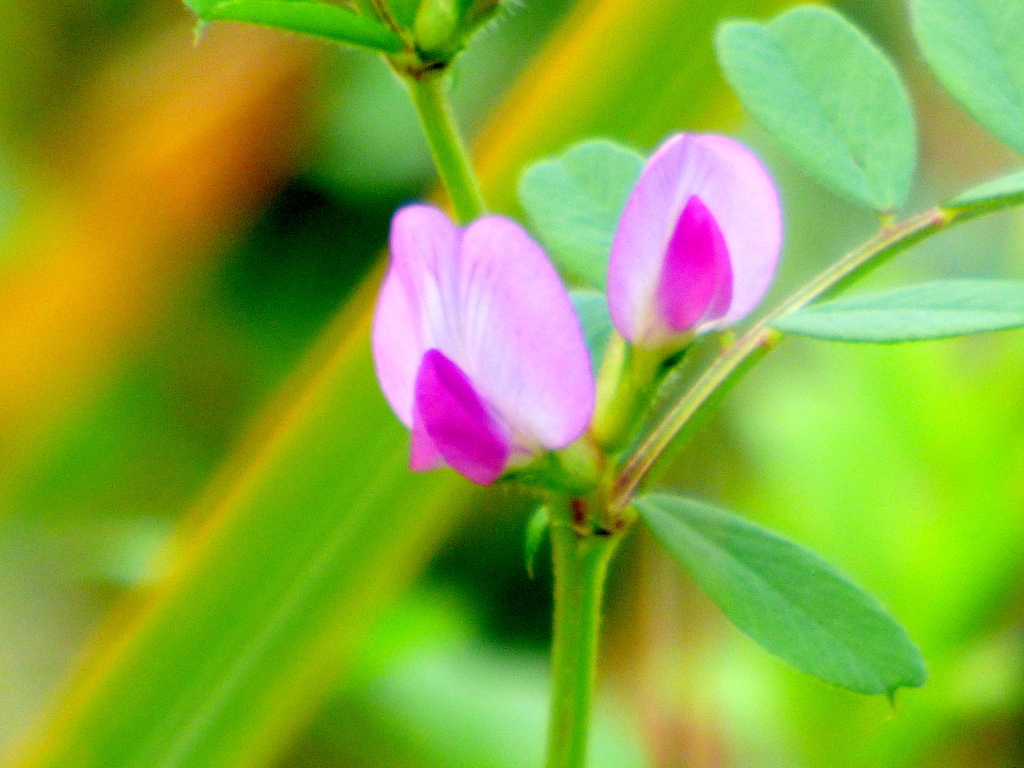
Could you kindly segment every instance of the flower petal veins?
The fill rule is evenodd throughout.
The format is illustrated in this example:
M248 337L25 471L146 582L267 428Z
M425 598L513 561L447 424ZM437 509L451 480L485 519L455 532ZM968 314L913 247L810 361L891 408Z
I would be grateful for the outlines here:
M541 248L516 223L498 216L483 217L462 230L432 206L414 205L398 210L391 223L391 261L375 311L372 349L383 393L401 421L413 431L411 465L414 470L431 469L444 462L478 484L489 484L510 468L530 460L538 451L563 449L585 432L594 408L595 385L582 331L563 284Z

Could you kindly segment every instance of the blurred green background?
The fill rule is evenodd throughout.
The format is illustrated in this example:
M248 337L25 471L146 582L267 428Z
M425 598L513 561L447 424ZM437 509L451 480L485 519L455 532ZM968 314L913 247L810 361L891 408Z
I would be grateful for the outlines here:
M0 425L0 765L280 766L539 766L544 736L550 576L546 562L531 582L522 565L522 535L531 502L506 488L472 494L460 479L366 483L366 513L346 552L375 552L367 541L397 536L385 576L353 564L344 584L364 582L359 603L331 603L330 580L319 582L325 612L311 630L288 592L242 604L246 583L302 557L231 494L255 474L268 509L280 484L297 514L346 519L352 505L336 487L305 500L259 460L285 432L266 427L286 411L317 425L336 416L303 394L334 358L346 388L337 407L372 414L338 439L394 462L391 477L402 478L406 445L390 414L359 388L367 370L360 335L391 213L400 203L432 194L434 176L411 108L397 81L375 57L264 30L215 24L194 44L191 17L176 0L11 0L0 13ZM746 513L815 550L879 596L921 645L932 675L925 689L901 692L894 706L829 688L782 665L733 629L642 531L633 535L615 566L601 664L602 710L594 746L595 765L668 767L1021 766L1024 755L1024 335L1011 332L966 340L880 348L789 341L755 370L660 480ZM647 150L675 129L733 131L761 152L780 183L787 219L787 246L774 298L874 231L874 219L804 179L743 116L714 67L709 34L721 15L771 15L784 3L686 0L522 0L476 39L454 72L454 97L495 209L515 214L514 179L523 165L589 133L612 136ZM861 0L838 4L897 60L912 90L922 142L915 205L924 206L1021 162L973 124L932 80L913 45L901 3ZM146 693L150 724L174 749L132 753L133 731L93 739L91 722L133 723L132 663L187 682L217 702L217 680L184 663L186 647L223 648L220 680L265 679L279 706L252 697L197 732L160 710L160 687ZM1011 211L928 241L869 279L877 286L936 276L1024 277L1024 217ZM268 625L297 637L287 670L228 633L262 611ZM196 593L226 594L223 623L175 624L163 607ZM164 656L146 635L157 615L185 637ZM266 562L233 543L245 521L266 532ZM363 470L324 459L324 474L361 489ZM347 455L300 433L301 457ZM231 551L230 587L202 575ZM434 511L410 543L419 501ZM390 492L411 510L389 514Z

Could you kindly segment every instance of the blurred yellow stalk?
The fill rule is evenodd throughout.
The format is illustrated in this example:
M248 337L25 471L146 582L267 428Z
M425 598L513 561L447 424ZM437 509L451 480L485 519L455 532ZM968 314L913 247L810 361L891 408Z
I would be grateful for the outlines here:
M14 232L5 245L4 267L0 273L0 494L64 415L97 387L111 364L145 334L146 327L172 302L178 286L207 262L213 245L265 204L267 198L288 174L301 135L300 105L312 59L310 44L259 29L233 26L209 31L201 45L194 48L189 30L180 27L150 50L140 71L119 72L95 88L75 128L86 137L60 136L71 146L58 152L70 168L47 168L41 191L30 198Z

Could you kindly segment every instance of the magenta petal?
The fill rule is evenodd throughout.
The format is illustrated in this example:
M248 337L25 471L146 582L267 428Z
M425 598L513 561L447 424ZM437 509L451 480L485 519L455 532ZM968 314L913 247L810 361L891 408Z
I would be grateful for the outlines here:
M542 447L554 450L566 447L584 432L594 409L595 383L580 324L560 278L540 247L514 222L494 215L477 220L462 235L460 305L464 360L458 360L485 401L494 409L513 436L517 447Z
M426 436L450 467L474 482L485 486L493 482L503 473L511 452L510 443L463 371L438 350L429 350L423 357L415 384L415 411L425 433L417 438L419 422L414 429L413 469L425 468L430 459ZM423 467L416 465L425 459Z
M698 196L716 222L725 243L731 268L731 296L727 309L707 313L697 331L732 323L749 313L763 297L773 277L781 248L782 220L778 196L771 178L758 159L739 143L721 136L680 134L669 138L650 158L628 200L614 238L609 262L608 287L609 310L617 329L629 341L650 347L669 342L675 332L662 310L659 294L670 244L684 210L692 197Z
M728 250L720 230L712 214L695 194L688 201L676 226L668 245L656 298L660 313L672 331L687 332L702 320L715 319L727 311L732 294L732 280Z

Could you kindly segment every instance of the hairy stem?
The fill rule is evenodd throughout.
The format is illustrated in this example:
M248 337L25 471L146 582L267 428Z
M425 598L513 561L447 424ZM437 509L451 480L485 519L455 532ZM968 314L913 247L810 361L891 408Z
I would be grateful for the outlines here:
M1024 193L1016 191L1001 196L997 195L965 204L934 208L882 229L879 233L813 278L739 338L723 352L657 424L623 466L612 487L610 509L619 511L627 506L638 488L678 434L684 429L695 415L705 412L704 406L714 399L720 388L734 384L738 374L749 368L748 359L761 356L777 344L780 334L771 327L772 322L783 315L799 310L816 299L837 293L889 259L925 239L956 224L1009 207L1024 204Z
M442 182L450 198L456 217L460 223L465 224L486 213L486 205L467 150L456 125L446 91L446 78L443 72L426 72L417 77L407 77L406 81L429 145L432 156Z
M574 506L582 500L561 499L551 507L551 535L555 583L554 632L552 654L553 683L551 717L549 727L547 768L584 768L595 675L603 593L608 563L623 533L594 533L573 521Z

